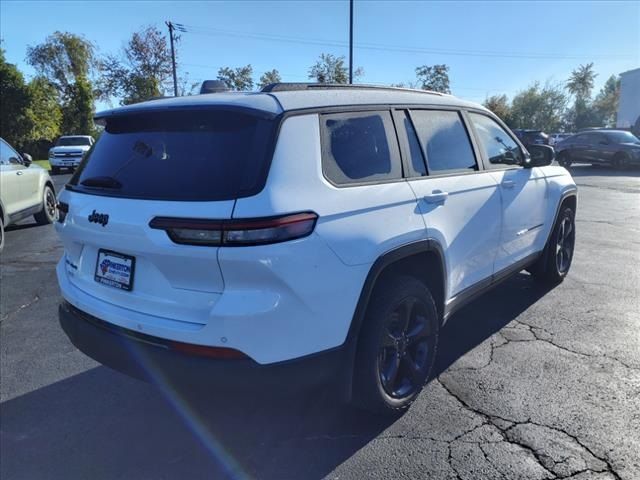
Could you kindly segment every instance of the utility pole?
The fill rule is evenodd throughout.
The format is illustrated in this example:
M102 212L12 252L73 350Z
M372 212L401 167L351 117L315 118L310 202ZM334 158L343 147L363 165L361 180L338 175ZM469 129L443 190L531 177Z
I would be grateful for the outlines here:
M172 61L173 78L174 90L174 96L178 96L177 76L176 71L175 49L174 48L174 26L171 21L167 21L166 24L168 26L170 38L170 42Z
M350 15L349 38L349 84L353 84L353 14L354 0L350 0Z

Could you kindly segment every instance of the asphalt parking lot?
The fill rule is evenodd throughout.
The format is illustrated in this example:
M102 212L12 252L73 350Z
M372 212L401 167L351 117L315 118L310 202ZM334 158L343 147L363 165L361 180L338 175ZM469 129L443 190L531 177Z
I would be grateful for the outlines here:
M100 366L76 350L61 331L57 319L58 290L53 269L62 252L53 228L27 222L8 229L0 269L0 479L183 479L240 478L295 479L334 478L527 479L640 479L640 172L578 166L571 168L579 187L576 249L572 270L563 284L549 291L539 289L524 272L454 315L444 328L435 375L411 409L400 420L380 419L330 402L330 392L315 392L293 398L277 399L257 394L247 397L227 394L223 388L204 396L185 394L167 384L147 385ZM58 189L69 176L56 176Z

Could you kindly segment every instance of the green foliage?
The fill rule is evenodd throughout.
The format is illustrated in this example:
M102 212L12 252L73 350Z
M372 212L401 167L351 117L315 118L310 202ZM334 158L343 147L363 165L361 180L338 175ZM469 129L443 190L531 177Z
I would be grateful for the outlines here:
M62 121L62 110L57 102L56 89L46 78L39 76L31 80L28 86L30 94L30 103L26 111L26 114L30 121L31 129L27 137L28 141L33 142L44 141L53 142L61 133L60 129Z
M438 64L430 66L426 65L420 66L416 68L416 75L421 89L434 91L447 94L451 93L450 89L449 74L448 76L449 68L446 64Z
M77 35L65 32L56 32L45 39L44 43L27 49L27 60L35 68L39 75L44 78L55 88L62 111L62 134L92 134L94 130L92 118L94 109L94 94L90 78L96 64L93 45L87 40Z
M30 97L30 102L26 110L26 114L30 128L23 141L20 145L22 150L29 153L35 158L46 158L48 150L59 135L61 135L62 115L62 111L57 99L57 92L55 88L46 78L39 76L31 80L28 85Z
M30 103L30 94L28 86L26 85L22 74L15 65L7 63L4 55L4 51L0 48L0 136L13 145L17 147L21 146L24 142L31 128L30 122L27 116L26 111Z
M141 31L133 34L124 48L120 56L108 55L102 59L100 66L102 77L100 84L100 95L104 98L115 96L121 98L122 105L140 102L162 95L172 87L172 62L170 49L167 38L158 28L150 26Z
M527 89L518 93L513 99L510 112L510 126L513 128L523 128L540 129L549 132L559 131L563 125L563 114L566 106L567 100L566 96L560 86L548 84L542 87L537 81Z
M250 64L242 67L238 67L234 69L227 67L220 68L218 71L217 79L224 82L229 89L237 91L249 91L253 89L254 84L252 76L253 72L252 66Z
M80 77L75 84L69 87L66 96L69 100L62 106L62 134L94 135L95 129L93 119L94 108L93 107L93 94L90 83L87 79Z
M620 78L615 75L611 75L594 100L593 105L599 120L598 124L607 127L615 127L616 123L616 116L619 102L620 92Z
M277 69L273 69L273 70L262 73L264 74L260 78L258 85L258 88L261 89L268 85L272 83L277 83L281 82L281 77Z
M93 72L96 62L94 54L94 47L92 43L80 36L66 32L56 31L46 39L44 43L27 48L27 61L35 68L38 73L48 79L63 97L67 92L68 87L74 84L78 78L89 78Z
M591 101L591 95L594 85L595 78L597 75L593 70L593 62L580 66L572 71L571 75L567 81L565 87L574 97L574 105L567 111L566 118L566 124L572 130L576 131L582 128L600 126L601 121Z
M511 124L511 108L508 99L507 95L501 94L503 95L494 95L487 98L483 104L484 106L495 114L505 122L509 125Z
M345 65L345 57L343 56L337 57L331 54L325 54L323 53L313 66L310 69L308 75L309 79L312 79L319 83L340 84L347 84L349 79L348 74L348 69Z
M577 69L573 70L571 75L568 80L565 88L573 95L584 100L591 98L591 92L593 88L595 79L597 75L593 70L594 63L590 63L585 65L580 65Z

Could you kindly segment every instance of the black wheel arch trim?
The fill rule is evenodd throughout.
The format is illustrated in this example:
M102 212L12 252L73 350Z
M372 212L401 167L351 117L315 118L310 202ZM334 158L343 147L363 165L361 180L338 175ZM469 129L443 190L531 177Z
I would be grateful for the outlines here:
M549 251L548 247L550 239L552 235L557 221L561 211L562 206L567 199L574 196L576 203L577 208L577 187L573 187L566 190L562 193L560 199L556 208L556 211L548 233L544 248L542 252L543 262L545 265L547 262Z
M441 264L445 293L447 273L444 252L439 242L431 237L401 245L380 255L370 268L360 294L345 342L348 348L349 364L345 371L344 385L346 389L344 395L346 399L351 399L351 384L357 349L358 339L371 295L381 274L386 268L403 259L417 254L430 252L436 254Z

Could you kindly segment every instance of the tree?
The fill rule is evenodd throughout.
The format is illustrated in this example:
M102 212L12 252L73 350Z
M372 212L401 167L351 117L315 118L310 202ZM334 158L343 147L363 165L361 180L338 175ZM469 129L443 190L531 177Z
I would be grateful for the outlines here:
M252 76L253 72L252 66L249 64L242 67L233 68L225 67L219 69L217 79L225 83L225 84L229 89L237 91L249 91L253 89L254 84Z
M68 87L74 84L78 78L90 78L96 66L95 51L92 43L80 36L66 32L56 32L46 38L45 42L34 47L30 46L27 49L27 61L58 90L60 95L64 95Z
M616 116L618 107L620 92L620 78L615 75L611 75L594 100L593 105L599 120L598 124L607 127L614 127L616 123Z
M574 97L574 105L567 113L566 122L571 129L576 130L587 127L596 126L599 122L591 101L591 94L597 74L593 70L593 62L585 65L580 65L577 69L573 70L571 75L567 81L565 87Z
M542 87L536 82L525 90L518 93L513 99L510 112L510 125L514 128L530 128L543 130L549 132L558 131L563 125L563 114L566 106L567 100L566 96L560 86L548 84Z
M264 74L260 78L258 85L258 88L261 89L268 85L272 83L277 83L281 82L281 77L277 69L273 69L273 70L262 73Z
M44 43L27 49L27 60L33 66L40 76L46 79L56 90L59 102L62 108L63 122L62 120L63 133L76 134L92 134L94 130L92 119L94 108L93 102L94 94L90 78L95 68L96 64L93 45L87 40L77 35L60 32L56 32L45 39Z
M30 103L30 94L28 86L26 85L22 74L15 65L7 63L5 57L4 50L0 49L0 98L1 102L0 111L0 136L14 146L19 147L23 145L31 127L29 119L27 115L27 109Z
M344 63L345 57L343 56L337 57L331 54L326 54L322 53L317 61L310 69L308 75L309 79L313 79L318 83L341 84L347 84L349 79L348 76L348 70Z
M503 94L501 95L494 95L486 99L483 105L495 114L500 118L506 123L510 125L511 119L511 108L509 104L508 97Z
M577 98L588 99L591 97L591 92L593 88L595 79L597 75L593 70L593 62L585 65L581 65L573 71L566 84L566 89Z
M95 129L93 118L93 94L90 82L84 78L79 78L74 85L68 87L66 96L69 100L62 106L62 133L73 133L77 134L94 135Z
M51 143L61 134L62 114L61 106L57 102L56 89L46 78L39 76L34 78L29 82L28 87L30 94L30 103L27 109L26 114L30 122L31 128L27 136L27 140L32 143L39 142Z
M101 63L101 70L103 78L100 84L102 97L120 97L120 103L124 105L139 102L165 94L172 86L172 59L169 45L165 36L158 28L150 26L139 32L134 32L119 56L109 55L104 58Z
M449 94L451 93L450 88L449 75L448 77L449 67L444 64L437 64L432 66L424 65L416 68L416 75L421 88L425 90L429 90L442 93Z

